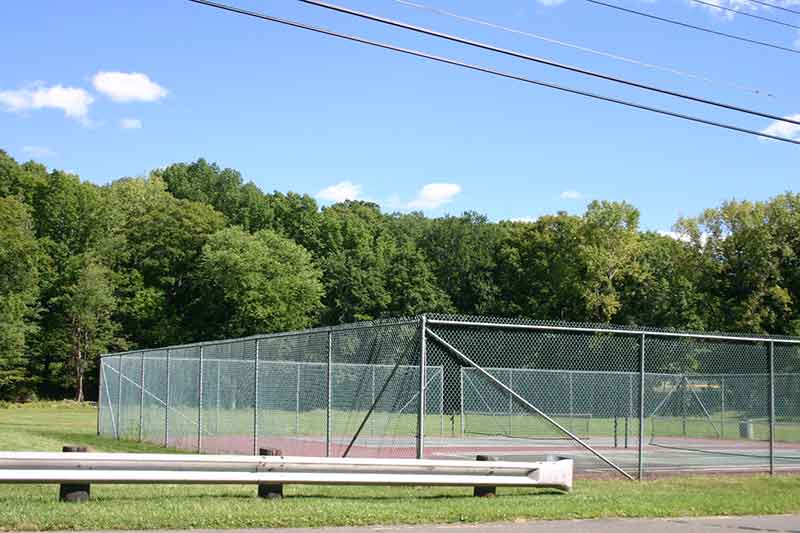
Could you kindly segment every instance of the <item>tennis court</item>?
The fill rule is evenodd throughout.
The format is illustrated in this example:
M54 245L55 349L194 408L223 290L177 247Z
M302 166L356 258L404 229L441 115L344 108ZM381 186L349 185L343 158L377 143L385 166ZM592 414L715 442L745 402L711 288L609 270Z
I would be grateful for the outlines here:
M438 315L416 317L121 353L102 357L99 433L120 438L132 438L204 453L257 453L260 448L277 448L290 455L449 458L481 455L525 459L554 455L574 457L578 475L619 474L630 478L693 472L777 472L800 470L800 339L758 336L677 332L592 325ZM639 445L640 424L643 430L643 447Z

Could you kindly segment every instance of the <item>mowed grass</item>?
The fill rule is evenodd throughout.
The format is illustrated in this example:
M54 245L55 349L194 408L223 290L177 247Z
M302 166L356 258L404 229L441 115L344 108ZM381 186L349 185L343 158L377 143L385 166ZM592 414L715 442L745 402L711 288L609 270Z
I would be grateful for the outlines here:
M0 485L0 529L13 530L283 527L353 525L476 522L527 519L553 519L610 517L650 517L800 513L800 476L724 476L662 479L640 483L621 480L579 480L569 495L551 490L499 489L497 498L474 499L469 488L413 488L288 486L282 501L258 500L254 486L93 485L91 502L84 504L58 503L56 485ZM68 404L42 404L0 410L0 450L58 451L65 444L84 444L98 451L166 451L158 446L96 437L96 411L91 407Z

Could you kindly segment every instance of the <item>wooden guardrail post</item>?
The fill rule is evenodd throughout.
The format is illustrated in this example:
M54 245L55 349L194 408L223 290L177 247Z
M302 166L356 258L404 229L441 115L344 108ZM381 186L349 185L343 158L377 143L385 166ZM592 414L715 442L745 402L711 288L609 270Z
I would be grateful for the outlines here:
M258 483L258 497L270 499L281 499L283 496L283 484L268 484ZM282 456L283 454L280 449L268 448L259 448L259 455L264 456Z
M59 485L59 500L67 502L87 502L90 498L90 491L91 485L88 483L78 483L62 484ZM80 446L62 446L62 452L87 452L87 448Z
M476 497L492 497L496 496L496 486L475 486L473 489L473 495ZM476 461L494 461L497 459L491 456L485 455L480 455L476 456Z

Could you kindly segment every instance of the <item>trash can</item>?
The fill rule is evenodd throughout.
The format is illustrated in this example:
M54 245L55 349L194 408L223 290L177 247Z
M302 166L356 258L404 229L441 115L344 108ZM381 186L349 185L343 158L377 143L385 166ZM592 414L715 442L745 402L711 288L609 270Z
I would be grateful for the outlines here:
M739 432L740 438L750 440L754 438L753 422L749 419L740 419L739 424Z

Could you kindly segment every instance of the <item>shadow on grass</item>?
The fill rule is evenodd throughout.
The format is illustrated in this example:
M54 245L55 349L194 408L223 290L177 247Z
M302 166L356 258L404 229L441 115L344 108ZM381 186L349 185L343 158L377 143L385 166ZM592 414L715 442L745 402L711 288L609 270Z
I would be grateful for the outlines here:
M101 448L105 451L114 452L139 452L162 453L191 453L191 452L164 447L156 444L129 440L120 440L77 431L60 431L44 430L33 431L27 430L30 434L59 441L64 445L86 446L92 448Z

